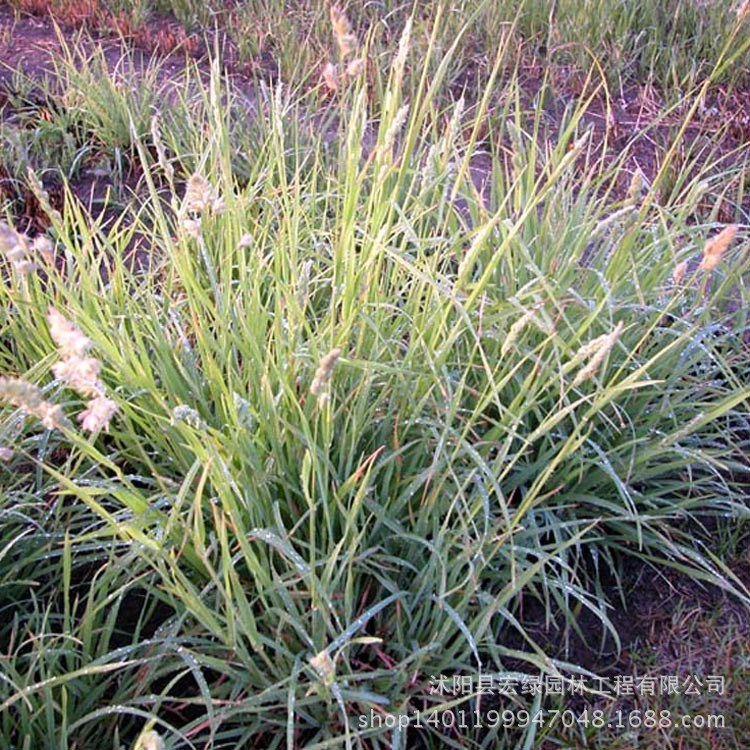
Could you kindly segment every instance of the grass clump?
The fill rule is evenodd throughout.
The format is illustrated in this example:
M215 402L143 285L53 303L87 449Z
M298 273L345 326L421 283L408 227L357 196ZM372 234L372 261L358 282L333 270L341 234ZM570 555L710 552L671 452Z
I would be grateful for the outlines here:
M22 614L3 627L2 741L12 746L297 747L511 746L519 738L499 727L488 735L455 739L436 727L400 729L361 723L360 716L434 714L475 700L464 695L447 704L429 688L434 675L531 673L567 677L583 670L546 646L523 624L522 605L538 601L550 620L574 627L584 609L616 640L610 616L626 557L676 569L747 600L748 593L730 569L692 535L698 520L746 517L747 361L744 334L746 226L693 220L683 202L660 204L657 183L612 202L622 167L594 153L581 106L570 110L556 133L542 133L541 113L529 124L513 80L494 137L508 158L492 157L483 187L474 179L490 89L474 109L440 97L451 62L441 57L403 94L410 37L405 34L372 105L365 77L354 78L336 100L336 124L309 133L309 110L318 93L264 88L244 127L256 129L257 151L239 151L240 114L216 67L182 111L184 142L137 111L124 132L144 177L124 222L94 222L72 193L47 218L57 260L41 275L9 269L1 291L0 364L15 389L3 408L0 435L9 460L0 468L9 489L0 507L10 520L3 547L4 611L22 603ZM134 232L147 239L151 262L144 271L125 261ZM42 426L17 393L34 393L61 418ZM81 410L92 395L112 403L105 415ZM60 367L95 352L97 367ZM75 337L78 349L57 351Z

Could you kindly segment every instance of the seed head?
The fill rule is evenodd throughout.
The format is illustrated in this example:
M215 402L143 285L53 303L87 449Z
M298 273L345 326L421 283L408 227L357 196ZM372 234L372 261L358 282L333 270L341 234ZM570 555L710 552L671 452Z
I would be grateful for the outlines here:
M334 34L339 48L340 58L342 59L357 49L357 39L345 14L338 6L332 5L330 11L330 16Z
M400 87L403 77L406 61L410 47L412 26L412 20L410 16L407 21L399 41L398 50L393 62L393 68L398 86Z
M40 405L38 415L42 424L45 428L50 430L55 429L59 429L68 422L67 421L61 406L45 401Z
M333 680L335 673L335 664L326 648L315 656L310 658L309 662L317 674L326 684L330 684Z
M224 200L211 185L206 178L198 174L193 174L187 181L184 203L184 211L200 214L209 213L217 215L221 213L225 210Z
M672 278L674 284L679 285L683 280L685 276L687 269L688 265L687 261L682 261L676 265L673 271Z
M407 102L397 111L393 119L384 136L383 151L387 153L391 150L397 136L401 131L408 117L409 111L409 105Z
M29 411L36 409L43 401L43 397L39 388L31 383L19 378L10 378L0 377L0 399L15 406L23 409Z
M117 406L115 402L103 396L98 396L87 403L87 409L79 414L77 418L82 425L82 429L92 432L97 432L101 430L108 431L110 422L117 410Z
M163 738L155 730L150 730L141 734L138 738L134 747L134 750L165 750L165 744Z
M74 356L54 364L52 368L56 378L64 382L83 396L92 397L103 395L104 391L104 385L99 379L101 365L97 359L90 357L80 357Z
M624 325L621 320L612 332L602 335L580 348L573 360L580 359L590 358L588 364L579 370L573 382L573 387L595 376L601 365L613 347L619 337Z
M200 239L202 228L201 218L199 217L195 219L185 218L182 222L182 226L187 234L195 239Z
M157 153L158 162L170 182L174 179L174 169L167 157L166 150L163 141L162 142L158 113L152 117L151 124L151 130L152 140Z
M356 78L363 72L364 68L364 63L361 58L356 58L349 62L346 69L346 73L349 78Z
M50 335L55 343L62 358L84 357L92 343L80 330L77 326L62 316L55 308L50 306L48 310L48 319Z
M526 326L534 317L534 310L527 310L521 317L512 324L507 336L502 345L501 350L501 357L504 357L512 348L522 331Z
M37 269L33 259L36 249L34 245L30 246L28 239L26 235L18 232L11 227L0 221L0 253L6 257L18 274L25 275Z
M32 242L32 251L40 255L47 264L51 264L54 260L54 251L52 243L45 235L37 235Z
M333 91L337 90L338 86L338 76L336 67L332 62L327 62L323 67L321 75L324 83L328 90Z
M19 408L27 414L37 417L46 429L60 429L68 424L61 407L44 400L38 387L22 379L0 377L0 400Z
M726 227L715 237L707 242L704 248L703 254L703 258L699 266L700 270L710 271L714 269L719 263L723 255L731 243L738 229L738 225L734 224Z
M3 222L0 222L0 253L4 254L12 263L19 261L28 254L28 247L25 235L21 234Z
M311 393L315 396L320 397L325 387L331 380L335 364L341 353L341 348L335 348L322 358L316 371L310 389Z

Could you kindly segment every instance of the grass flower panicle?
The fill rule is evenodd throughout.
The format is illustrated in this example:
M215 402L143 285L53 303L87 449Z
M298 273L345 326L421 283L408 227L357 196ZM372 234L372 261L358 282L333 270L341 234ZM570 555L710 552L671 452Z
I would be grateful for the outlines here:
M19 408L27 414L38 418L46 429L61 429L69 424L61 407L45 400L42 396L40 389L36 386L22 379L0 377L0 400Z
M687 271L688 265L687 261L682 261L676 265L673 271L672 278L673 283L677 285L681 284L685 276Z
M350 78L356 78L363 72L364 68L364 63L362 59L358 58L352 60L347 64L346 71L346 75Z
M174 169L167 157L166 150L161 135L158 113L151 118L151 131L152 141L157 154L158 163L170 182L174 179Z
M104 391L104 385L99 379L101 365L99 361L92 357L69 357L53 365L52 369L55 377L62 381L82 395L93 397L102 395Z
M187 234L197 240L201 236L202 228L202 223L200 217L195 219L189 218L182 219L182 226Z
M112 417L117 410L116 403L105 397L105 386L99 378L101 363L96 358L84 356L91 346L91 342L74 323L68 320L52 306L48 308L48 318L50 334L57 345L61 360L53 365L52 369L55 377L83 396L92 399L87 402L87 408L77 417L83 428L94 433L102 429L107 431Z
M626 205L633 205L640 201L643 192L644 184L644 175L640 168L636 168L632 176L628 187L625 201Z
M163 739L157 731L153 730L149 730L142 733L138 738L132 750L165 750L166 745Z
M392 63L392 68L395 74L396 84L396 88L400 90L403 77L407 58L411 44L412 20L411 15L407 20L400 38L397 52Z
M310 392L319 399L319 403L321 406L326 403L327 399L324 390L332 377L335 365L341 354L341 348L335 348L322 358L316 371L310 387Z
M37 267L36 258L40 257L49 265L53 259L53 250L51 241L43 235L39 235L30 242L27 236L17 231L5 223L0 221L0 253L6 257L17 273L25 275L34 271Z
M335 665L328 650L324 649L313 657L310 657L309 662L317 674L325 684L331 684L335 675Z
M738 229L738 225L734 224L727 226L715 237L707 242L704 247L703 253L703 257L699 266L699 270L709 271L713 270L718 264L731 243Z
M625 326L621 320L617 325L614 330L597 338L581 347L574 357L574 361L581 361L589 357L588 363L579 370L572 384L574 387L595 376L604 360L612 349Z
M87 409L80 413L77 417L78 421L81 422L82 428L90 432L97 432L101 430L108 431L110 422L117 410L117 404L112 400L102 396L90 400L87 404Z
M335 64L328 61L323 67L321 76L325 85L330 91L334 91L338 89L338 77L337 68Z
M222 213L225 209L225 204L224 200L206 178L198 174L193 174L187 182L183 206L183 213L204 214L210 214L217 215Z
M382 149L384 153L388 154L391 150L395 142L396 138L401 131L404 124L407 120L409 112L409 104L407 102L399 108L394 117L385 134Z
M512 324L507 336L503 342L500 353L502 358L504 357L510 352L519 336L523 330L534 318L534 310L532 309L526 311L521 317Z
M60 355L63 359L84 357L91 345L91 341L85 336L75 324L69 321L54 308L50 306L48 310L48 321L50 334L58 349Z
M340 59L342 60L357 49L358 45L356 36L353 32L350 22L344 12L337 5L332 5L330 9L330 17L333 30L339 50Z
M0 222L0 253L4 254L11 262L15 262L27 252L25 236L19 233L4 222Z
M31 248L34 253L40 255L47 264L52 264L54 260L54 248L52 242L45 236L40 234L36 236L32 242Z
M19 378L14 378L0 377L0 399L14 406L30 411L38 408L44 401L41 391L38 387L27 381Z

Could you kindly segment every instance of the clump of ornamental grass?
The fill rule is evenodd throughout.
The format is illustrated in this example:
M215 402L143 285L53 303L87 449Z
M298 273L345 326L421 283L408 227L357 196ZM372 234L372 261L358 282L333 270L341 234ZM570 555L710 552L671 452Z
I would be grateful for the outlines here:
M440 708L429 678L527 673L561 679L575 670L563 636L540 645L525 617L524 601L538 600L550 624L575 623L584 609L617 641L608 610L620 592L622 555L634 555L655 566L670 565L742 595L741 586L685 524L694 517L742 518L747 440L746 355L721 307L727 286L707 290L702 306L674 316L682 290L671 285L674 226L689 226L685 216L649 208L615 217L601 196L617 168L594 179L576 171L585 146L578 109L549 142L509 104L497 126L499 142L512 145L512 160L493 162L488 196L478 195L469 173L478 139L445 138L445 113L435 104L440 77L425 76L401 116L407 32L384 93L379 142L391 146L394 120L406 132L396 160L359 158L365 98L342 116L343 142L327 145L321 132L309 150L298 149L302 128L274 98L257 159L225 206L215 185L229 185L234 147L218 75L197 111L191 167L203 172L189 183L178 219L195 221L223 210L220 231L196 232L201 253L175 252L174 218L155 185L131 214L162 263L158 273L135 274L123 261L127 244L116 229L102 239L83 214L71 211L61 240L79 277L80 288L55 275L27 308L0 323L17 344L6 360L27 363L49 343L39 324L53 300L70 297L77 329L98 330L122 389L137 395L121 414L122 427L105 448L82 444L62 469L47 459L48 482L27 492L64 499L66 510L99 520L99 533L71 540L65 564L108 535L133 552L149 603L166 600L174 610L141 652L119 653L116 664L102 659L108 644L89 646L91 672L109 670L118 699L106 692L71 719L67 707L89 696L76 664L55 665L55 682L13 680L12 704L47 723L27 730L30 747L104 720L146 722L141 746L156 726L166 745L262 747L275 744L386 748L401 740L390 727L360 727L358 715L410 716L409 740L444 748L440 730L413 726L424 705ZM92 350L63 317L58 337L67 358L85 361ZM59 369L91 395L99 391L100 371L88 364ZM439 141L455 170L436 169L426 185L421 172L425 154ZM116 256L111 278L100 281L94 237ZM114 585L86 609L100 611L123 597ZM342 352L329 346L346 339L346 378L336 377ZM82 747L111 745L112 732L101 732ZM97 622L70 637L91 645ZM472 697L456 694L446 699L468 711ZM174 682L165 675L172 655L180 661ZM309 352L325 352L310 378ZM461 127L481 131L482 115ZM743 271L727 263L728 280ZM325 420L309 403L325 406Z

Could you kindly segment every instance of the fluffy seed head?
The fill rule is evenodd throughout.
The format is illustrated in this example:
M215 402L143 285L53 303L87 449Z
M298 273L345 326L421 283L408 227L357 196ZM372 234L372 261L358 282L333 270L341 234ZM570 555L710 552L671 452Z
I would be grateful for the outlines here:
M28 248L25 236L21 234L3 222L0 222L0 253L4 254L12 262L16 262L24 257L28 252Z
M187 234L195 239L199 239L201 235L202 225L200 217L194 219L187 218L182 220L182 226Z
M612 332L598 337L580 349L576 356L590 357L588 364L579 370L573 382L573 387L595 376L602 363L614 346L622 331L624 326L621 320Z
M343 11L337 5L332 5L330 11L330 17L334 35L338 44L341 60L345 57L357 49L357 40L352 30L351 24Z
M347 76L351 78L356 78L363 72L364 68L364 63L361 58L357 58L350 61L347 66L346 71Z
M46 263L51 264L54 260L54 251L52 243L48 238L43 235L37 235L32 242L32 251L40 255Z
M310 389L311 393L315 396L320 396L324 388L331 380L335 364L341 354L341 348L335 348L323 357L320 362L313 379Z
M105 388L99 379L99 375L101 366L99 361L91 357L70 357L55 364L52 368L56 378L64 382L83 396L94 397L102 395Z
M91 346L91 342L80 330L77 326L62 316L55 308L50 306L48 310L48 319L50 335L55 343L62 358L83 357Z
M224 200L211 185L206 178L198 174L194 174L187 180L184 202L184 211L201 214L205 213L220 214L225 210Z
M329 91L336 91L338 87L338 76L336 67L332 62L327 62L323 67L321 75L323 82Z
M19 408L27 414L37 417L46 429L60 429L69 424L60 406L51 403L44 400L38 387L22 379L0 377L0 400Z
M707 242L704 248L702 260L699 267L701 270L710 271L714 269L719 263L723 255L731 243L738 229L738 225L734 224L726 227L715 237Z
M82 425L82 429L92 432L97 432L101 430L108 431L110 421L118 409L115 402L103 396L100 396L91 400L87 404L87 409L79 414L77 418Z
M673 282L677 285L681 284L685 276L687 269L688 264L687 261L682 261L676 265L673 272L672 277Z
M45 428L50 430L55 429L59 429L67 422L61 406L44 401L40 406L38 415L42 424Z

